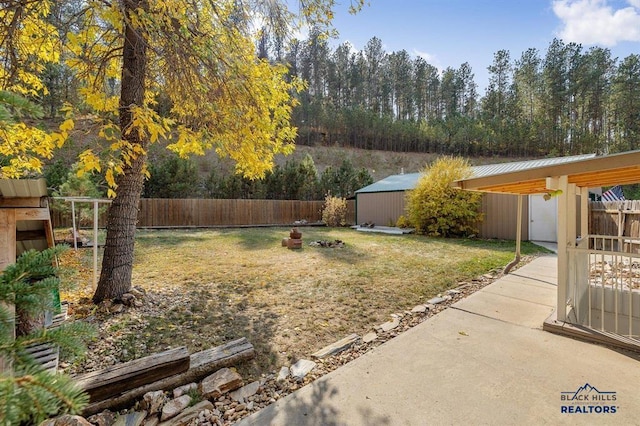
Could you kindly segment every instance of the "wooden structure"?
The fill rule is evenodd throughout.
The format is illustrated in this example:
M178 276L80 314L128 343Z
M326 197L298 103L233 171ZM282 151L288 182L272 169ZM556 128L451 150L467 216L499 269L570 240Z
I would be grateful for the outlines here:
M640 328L640 313L635 301L640 299L636 284L627 279L621 272L626 263L630 268L640 256L624 252L624 235L602 236L589 234L589 188L640 182L640 151L631 151L613 155L597 156L535 167L521 167L498 174L489 175L457 181L455 185L460 189L497 193L515 194L520 196L532 194L545 194L549 197L558 197L558 278L556 318L546 328L561 332L566 329L581 328L588 334L606 334L611 337L612 343L624 341L627 346L631 340L637 346ZM605 276L607 268L620 272L619 276L612 280Z
M589 208L590 217L589 230L590 234L599 235L615 235L623 236L628 239L640 240L640 200L626 200L624 201L617 201L603 202L601 201L591 202Z
M253 226L291 226L297 221L305 221L310 224L321 222L324 201L282 200L215 199L141 199L139 205L137 228L179 228ZM52 219L55 227L72 227L72 214L52 211ZM347 200L347 222L351 224L355 223L355 212L354 201ZM99 213L99 226L104 227L106 223L106 213Z
M54 245L54 238L48 204L46 183L44 179L30 180L0 179L0 271L4 270L8 265L13 264L21 253L30 249L43 250ZM44 346L33 349L36 358L40 359L45 368L57 368L58 356L57 348ZM15 306L5 306L13 317L15 313ZM4 371L7 367L0 357L0 371Z
M12 264L21 253L30 249L42 250L54 246L54 239L48 202L46 184L44 179L28 180L0 179L0 270L4 269L7 265Z

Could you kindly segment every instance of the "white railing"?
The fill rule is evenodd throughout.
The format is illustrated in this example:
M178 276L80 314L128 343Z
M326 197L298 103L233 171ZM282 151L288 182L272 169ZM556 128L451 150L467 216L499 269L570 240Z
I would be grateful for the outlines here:
M640 240L624 237L591 235L586 239L581 240L575 248L568 248L569 269L568 274L568 304L571 308L568 318L571 322L634 339L640 339Z

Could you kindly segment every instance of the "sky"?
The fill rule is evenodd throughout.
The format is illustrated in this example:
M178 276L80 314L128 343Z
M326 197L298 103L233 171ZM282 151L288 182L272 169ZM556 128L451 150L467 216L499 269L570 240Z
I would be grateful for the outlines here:
M370 0L358 14L352 16L346 11L350 0L338 0L339 6L333 22L340 36L331 43L334 47L343 42L350 42L356 50L361 50L373 36L380 38L386 52L405 50L413 57L420 56L441 70L450 67L457 69L465 61L471 65L480 95L484 95L488 80L487 68L493 61L494 54L500 50L509 50L512 61L519 59L522 53L529 48L537 48L542 59L550 43L555 38L560 38L566 43L573 42L580 43L586 49L593 46L605 47L611 50L612 57L622 59L631 54L640 54L640 0Z

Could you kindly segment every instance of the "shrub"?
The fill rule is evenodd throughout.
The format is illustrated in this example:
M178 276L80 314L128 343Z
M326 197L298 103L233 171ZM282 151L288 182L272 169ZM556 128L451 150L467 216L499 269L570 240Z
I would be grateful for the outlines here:
M444 157L435 161L431 166L426 168L415 189L410 192L407 197L407 212L410 223L416 228L416 232L427 235L448 237L455 236L466 236L477 232L477 223L483 218L480 212L481 194L457 189L451 186L453 181L469 177L471 173L470 165L465 159L458 157Z
M399 216L396 222L395 226L399 228L408 228L411 226L410 223L407 218L403 215Z
M322 219L326 225L331 227L344 226L346 225L347 203L345 198L336 197L329 194L325 198L325 202L322 214Z

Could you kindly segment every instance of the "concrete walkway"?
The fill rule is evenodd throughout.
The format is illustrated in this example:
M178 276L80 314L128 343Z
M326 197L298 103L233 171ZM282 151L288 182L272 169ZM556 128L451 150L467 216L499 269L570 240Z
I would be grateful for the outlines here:
M603 347L544 332L541 328L544 321L553 311L556 299L556 256L544 256L539 258L457 303L451 307L346 365L308 385L238 423L242 425L419 425L462 424L485 425L595 424L640 424L640 363L632 356ZM596 388L585 397L583 392L578 398L592 398L576 409L576 404L561 399L571 397L587 383ZM587 411L583 413L562 413L563 408L568 411Z

